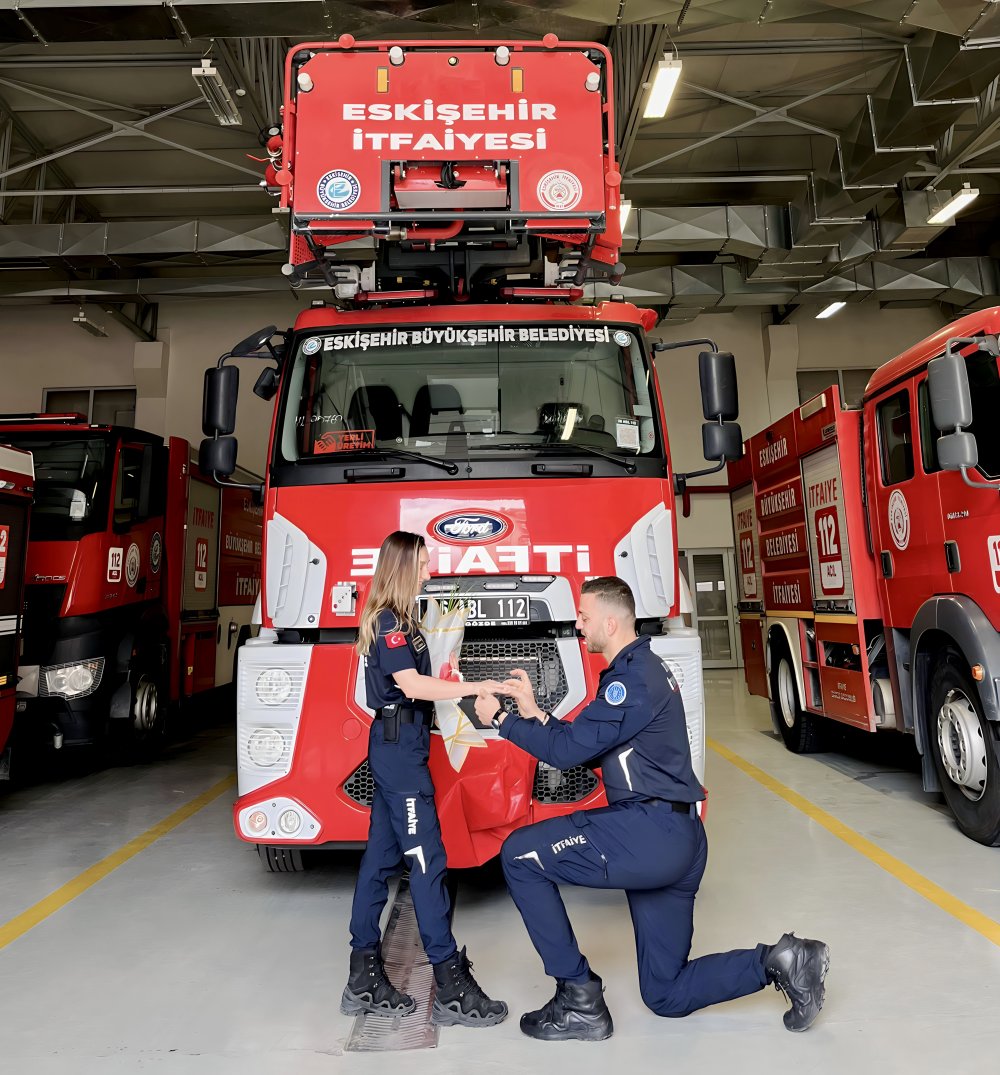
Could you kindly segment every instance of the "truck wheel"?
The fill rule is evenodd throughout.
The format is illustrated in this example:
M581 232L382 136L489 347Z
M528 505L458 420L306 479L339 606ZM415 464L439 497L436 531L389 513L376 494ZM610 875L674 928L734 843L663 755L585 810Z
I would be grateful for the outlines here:
M959 829L968 837L987 846L1000 846L1000 762L997 755L996 731L983 714L977 690L970 677L963 659L954 653L950 653L935 668L930 683L929 735L935 762L946 801L956 818Z
M775 723L787 748L795 754L810 753L820 749L820 733L817 717L804 711L799 704L794 668L790 657L785 649L778 652L777 665L772 669L771 682L772 706L776 717Z
M257 851L261 861L267 871L273 873L282 873L301 872L305 869L301 849L278 846L261 845L257 844Z

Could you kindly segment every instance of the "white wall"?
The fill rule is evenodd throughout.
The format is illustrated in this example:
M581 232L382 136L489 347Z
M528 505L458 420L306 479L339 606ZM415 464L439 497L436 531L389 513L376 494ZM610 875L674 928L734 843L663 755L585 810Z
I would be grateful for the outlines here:
M104 324L109 338L94 338L71 323L76 306L25 305L0 307L0 329L5 349L0 411L39 411L44 387L141 385L137 423L160 434L184 436L195 444L201 439L201 404L204 370L237 341L270 322L283 329L293 321L300 306L294 296L277 294L251 297L162 301L159 310L160 338L166 341L166 377L144 368L137 375L135 337L94 307L93 318ZM749 436L798 405L795 368L874 368L944 324L937 306L880 310L874 303L850 305L829 320L816 321L813 309L800 308L781 326L766 325L763 311L751 308L729 314L706 315L677 327L664 322L652 337L670 341L706 337L737 356L743 435ZM685 471L707 466L701 455L701 413L696 349L660 353L655 363L665 406L674 469ZM240 466L262 474L272 406L250 392L261 364L243 360L237 427ZM727 496L693 495L691 518L679 520L681 548L715 547L733 544ZM724 484L724 472L702 479L702 483Z

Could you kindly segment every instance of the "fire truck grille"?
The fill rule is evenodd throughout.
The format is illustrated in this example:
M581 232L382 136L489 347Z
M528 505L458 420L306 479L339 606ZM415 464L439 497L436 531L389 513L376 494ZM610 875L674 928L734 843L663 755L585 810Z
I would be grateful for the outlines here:
M565 771L539 764L536 770L533 791L533 797L536 802L548 804L563 804L581 801L597 788L598 780L592 771L583 766L577 766Z
M533 791L534 801L546 804L565 804L581 801L597 788L598 780L592 771L581 765L565 771L539 765L536 770ZM360 805L371 808L375 785L366 759L343 785L345 794Z
M359 804L370 808L373 800L375 784L366 759L344 783L343 788L348 797Z
M567 678L556 643L552 640L524 639L466 640L461 649L460 668L465 680L474 681L489 679L505 680L513 668L522 668L528 673L537 702L544 710L554 710L568 694Z

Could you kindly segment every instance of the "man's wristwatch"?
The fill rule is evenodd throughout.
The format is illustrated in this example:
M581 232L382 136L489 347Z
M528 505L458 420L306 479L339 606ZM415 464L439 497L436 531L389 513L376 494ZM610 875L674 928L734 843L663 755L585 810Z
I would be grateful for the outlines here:
M501 717L506 715L505 711L502 706L501 706L491 720L491 726L499 733L501 726Z

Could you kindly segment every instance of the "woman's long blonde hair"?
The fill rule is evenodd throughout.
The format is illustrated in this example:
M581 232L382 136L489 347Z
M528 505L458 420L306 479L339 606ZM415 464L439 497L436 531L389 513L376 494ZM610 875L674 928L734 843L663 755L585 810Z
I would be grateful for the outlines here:
M395 615L398 629L409 635L419 630L414 608L414 594L419 588L420 552L426 545L424 537L410 532L396 531L387 536L381 546L376 567L361 616L356 652L367 657L376 639L378 617L384 611L390 611Z

